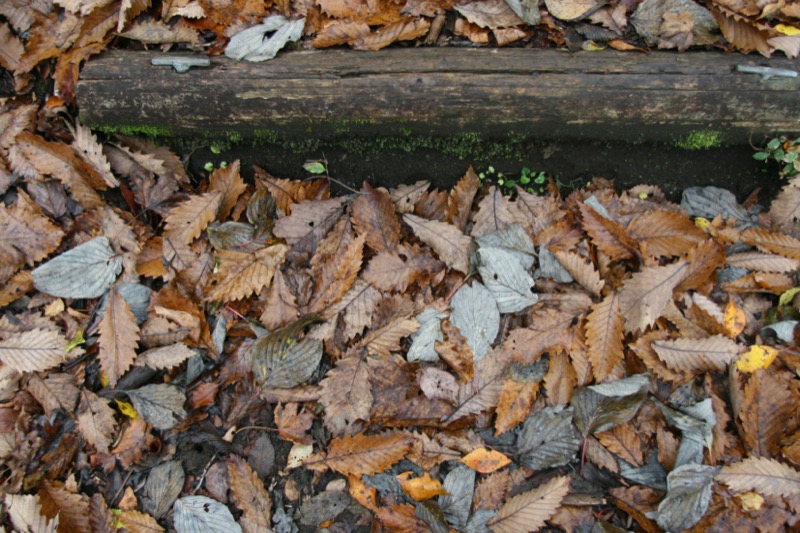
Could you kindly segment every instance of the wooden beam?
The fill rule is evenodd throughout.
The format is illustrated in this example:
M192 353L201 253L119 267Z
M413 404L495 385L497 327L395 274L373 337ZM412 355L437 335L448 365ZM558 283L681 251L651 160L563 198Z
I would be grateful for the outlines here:
M211 68L197 68L181 74L168 66L153 66L151 60L164 54L114 50L88 62L82 72L77 91L81 120L92 126L165 128L176 135L231 131L243 136L268 136L275 132L290 136L372 135L480 133L487 135L515 134L538 138L673 141L696 129L720 131L730 143L745 142L752 137L800 130L800 78L776 77L766 80L755 74L737 72L737 65L766 65L773 68L800 71L800 61L716 52L653 52L649 54L525 49L473 49L451 48L392 48L374 53L339 50L286 52L265 63L237 62L224 57L211 57Z

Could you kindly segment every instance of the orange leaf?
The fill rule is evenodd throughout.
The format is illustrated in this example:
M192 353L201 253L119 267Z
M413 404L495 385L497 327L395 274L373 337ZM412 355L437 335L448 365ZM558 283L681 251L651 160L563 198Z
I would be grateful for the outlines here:
M414 472L405 472L396 476L404 490L411 498L417 501L425 500L436 496L449 494L444 488L440 481L431 478L427 472L421 477L412 478Z
M497 451L484 448L479 448L474 450L460 460L460 461L479 473L488 474L506 466L512 462L507 456Z
M739 335L743 331L746 326L746 316L744 312L734 300L729 300L724 312L724 325L728 335L733 338Z
M540 387L539 383L529 382L521 382L511 379L505 382L501 391L496 412L495 431L497 436L504 433L526 419L530 413L532 405L536 398Z
M610 375L613 369L623 358L623 322L619 307L619 296L617 292L613 292L602 301L594 305L591 313L587 316L586 327L587 354L591 363L596 382L602 382Z

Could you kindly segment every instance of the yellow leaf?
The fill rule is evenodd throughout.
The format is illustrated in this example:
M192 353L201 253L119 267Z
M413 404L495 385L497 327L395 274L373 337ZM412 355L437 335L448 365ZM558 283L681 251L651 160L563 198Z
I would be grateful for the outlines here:
M782 293L779 299L779 306L783 306L791 304L796 294L800 291L800 287L796 287L786 291Z
M695 220L695 225L699 228L704 230L710 226L711 224L708 220L702 217L696 217Z
M422 501L440 495L447 495L449 494L438 480L432 479L427 472L421 477L412 478L414 472L405 472L397 476L397 477L405 492L416 501Z
M744 353L735 364L737 369L744 372L754 372L760 368L767 369L771 364L777 355L778 351L771 347L760 345L753 345L748 352Z
M463 457L460 461L480 473L488 474L495 471L511 463L511 460L503 454L497 451L484 448L481 448L471 451L467 456Z
M138 413L135 409L131 403L117 399L114 399L121 413L129 418L137 418L139 417Z
M800 28L783 24L779 24L775 26L775 30L782 34L791 36L796 35L800 35Z
M85 343L84 333L82 329L79 329L76 333L73 339L69 341L69 342L65 350L67 354L73 349L80 345Z
M603 50L607 47L592 40L587 40L582 43L582 49L586 51L598 51Z
M746 325L746 317L744 311L731 299L726 306L724 313L724 325L727 332L730 337L736 337L743 331Z
M44 315L48 317L53 317L61 313L65 308L64 302L61 298L57 298L45 307Z
M740 501L742 509L746 512L753 511L758 511L762 506L765 500L762 496L755 492L748 492L736 495L736 496Z

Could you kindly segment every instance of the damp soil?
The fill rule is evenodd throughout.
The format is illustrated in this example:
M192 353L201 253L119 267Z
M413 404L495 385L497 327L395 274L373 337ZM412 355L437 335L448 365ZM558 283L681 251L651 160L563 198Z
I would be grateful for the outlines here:
M519 176L521 168L526 167L537 173L542 171L555 179L565 193L584 186L596 177L611 180L619 191L641 184L659 185L670 200L679 201L682 190L694 186L716 186L732 191L741 202L758 189L760 203L765 206L781 187L776 168L753 159L754 147L739 145L696 149L692 150L664 144L593 141L533 141L519 142L507 149L494 145L472 146L464 153L448 150L419 148L411 150L401 148L375 149L370 146L391 144L368 139L357 142L324 144L308 148L294 148L267 144L256 146L243 142L221 149L204 146L183 152L194 175L203 175L209 163L216 166L239 159L246 177L252 178L254 164L276 177L293 179L311 177L302 167L309 160L326 160L331 178L357 189L365 180L373 186L391 187L424 179L430 180L435 187L446 189L452 186L471 165L479 172L486 171L490 166L512 179Z

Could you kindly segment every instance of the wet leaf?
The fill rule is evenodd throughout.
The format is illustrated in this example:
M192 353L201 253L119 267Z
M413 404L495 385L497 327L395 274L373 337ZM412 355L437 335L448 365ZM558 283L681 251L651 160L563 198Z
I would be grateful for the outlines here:
M32 273L35 287L40 291L63 298L95 298L101 296L111 287L122 268L122 258L112 250L107 237L97 237L87 242L75 247L38 267Z
M561 406L551 407L532 413L525 422L519 431L516 445L520 463L534 470L540 470L566 464L573 460L580 447L581 442L572 422L572 409L564 410Z
M180 462L172 460L161 464L153 468L149 473L143 489L142 500L144 510L159 519L172 508L173 504L180 494L183 488L185 476Z
M496 337L499 330L500 313L491 292L481 283L473 282L472 285L465 285L453 296L451 303L451 322L466 339L472 350L474 361L478 362L485 357Z
M439 505L442 510L447 521L455 527L463 529L466 525L470 514L470 510L473 497L476 475L476 471L468 466L464 465L459 465L449 472L444 479L443 487L447 494L443 495L438 498Z
M176 500L174 507L174 527L178 533L192 533L221 532L241 533L242 529L235 521L229 509L224 505L217 501L205 496L186 496Z
M306 316L274 332L259 339L253 344L251 359L254 374L258 385L265 387L291 388L307 381L317 369L322 356L323 347L321 340L307 339L297 342L295 338L304 327L317 321L318 317L313 315Z
M617 425L626 423L633 418L644 400L649 387L649 376L644 373L624 379L610 382L606 384L577 388L570 403L574 409L575 424L584 436L595 433L609 430Z
M718 467L695 464L689 464L678 467L667 475L667 495L658 507L657 524L667 531L681 531L691 528L706 514L711 498L714 477L719 471Z
M153 384L141 387L135 390L131 390L126 392L137 411L143 419L157 429L165 430L170 429L187 414L182 407L186 400L184 393L174 386L165 384Z

